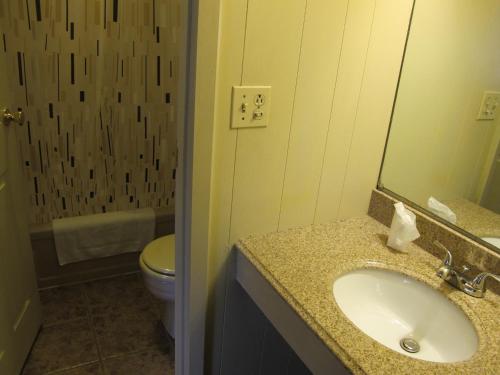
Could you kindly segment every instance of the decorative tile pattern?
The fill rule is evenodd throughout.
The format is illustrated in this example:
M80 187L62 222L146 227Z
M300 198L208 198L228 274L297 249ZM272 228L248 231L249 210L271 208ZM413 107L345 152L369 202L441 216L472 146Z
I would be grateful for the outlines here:
M176 144L175 107L177 80L179 8L178 0L36 0L32 1L2 0L0 4L0 52L7 61L9 82L11 93L10 108L21 108L25 114L25 125L17 127L20 150L24 165L24 171L31 190L32 223L44 223L56 218L143 207L173 207L177 151Z
M107 279L94 281L89 283L44 290L41 294L44 316L44 326L35 344L22 374L45 374L54 373L71 375L104 374L174 374L174 344L161 325L159 312L157 303L147 291L138 273Z

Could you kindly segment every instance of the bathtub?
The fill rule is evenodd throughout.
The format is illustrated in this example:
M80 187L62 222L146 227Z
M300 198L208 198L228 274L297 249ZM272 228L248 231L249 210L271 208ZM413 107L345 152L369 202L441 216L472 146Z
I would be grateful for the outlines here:
M139 271L139 252L121 254L113 256L88 260L74 263L67 264L63 266L59 265L55 246L55 242L51 223L46 224L32 225L30 229L31 242L38 286L40 288L44 288L108 277L129 272ZM155 209L156 223L155 238L160 237L165 235L174 233L174 215L165 209Z

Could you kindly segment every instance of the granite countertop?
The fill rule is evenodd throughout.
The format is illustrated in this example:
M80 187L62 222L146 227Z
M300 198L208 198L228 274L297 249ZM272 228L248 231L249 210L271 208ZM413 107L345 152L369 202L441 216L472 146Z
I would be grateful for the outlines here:
M483 299L475 298L455 289L434 275L441 261L414 244L410 245L407 254L392 250L385 246L389 229L366 215L360 218L341 220L326 224L312 226L259 236L252 236L238 242L237 247L342 362L355 374L500 374L500 360L498 354L500 346L500 318L499 311L500 297L488 291ZM377 267L401 271L441 291L467 314L476 328L479 339L479 347L474 356L467 361L455 363L437 363L414 359L391 350L380 344L356 328L342 312L333 298L332 286L335 279L345 273L358 268L369 267L368 262L378 261Z
M479 237L500 237L500 216L494 212L478 205L465 199L458 199L452 200L444 202L457 216L457 221L456 225Z

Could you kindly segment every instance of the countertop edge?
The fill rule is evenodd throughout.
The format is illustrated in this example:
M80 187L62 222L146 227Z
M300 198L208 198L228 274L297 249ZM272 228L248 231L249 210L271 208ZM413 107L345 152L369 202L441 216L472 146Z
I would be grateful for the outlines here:
M278 282L266 268L245 245L245 240L241 239L234 245L235 249L248 259L251 264L257 269L264 278L278 293L283 299L303 320L312 331L325 345L342 363L349 371L356 375L364 375L368 374L354 360L345 350L341 348L335 340L326 331L308 312L303 309L301 304Z

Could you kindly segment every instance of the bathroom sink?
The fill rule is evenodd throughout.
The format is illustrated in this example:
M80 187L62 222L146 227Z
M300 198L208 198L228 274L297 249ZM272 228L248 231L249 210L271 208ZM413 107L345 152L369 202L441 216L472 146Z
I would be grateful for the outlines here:
M404 355L423 360L435 362L455 362L467 360L477 351L478 339L474 326L462 310L438 291L423 283L401 273L380 269L357 269L336 279L333 285L333 295L342 312L364 333L385 346Z
M482 237L481 239L499 248L500 248L500 238L496 237Z

